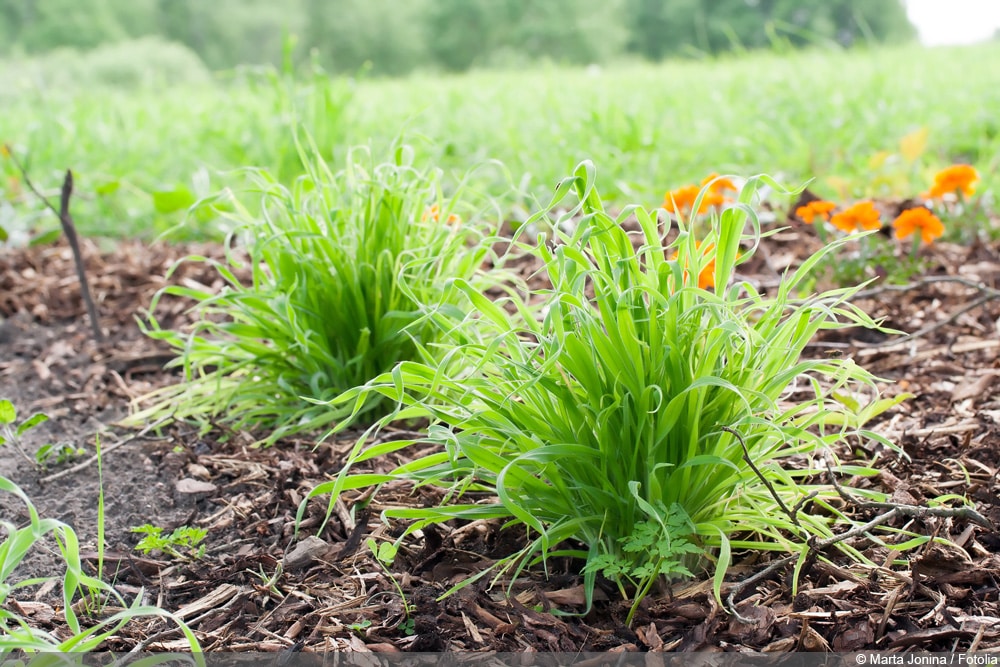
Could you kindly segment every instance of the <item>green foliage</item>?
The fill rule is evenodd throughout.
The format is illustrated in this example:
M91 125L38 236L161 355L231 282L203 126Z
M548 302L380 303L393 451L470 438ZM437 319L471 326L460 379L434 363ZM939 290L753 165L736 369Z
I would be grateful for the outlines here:
M195 204L197 200L193 193L185 187L182 186L171 190L166 190L156 191L152 193L153 204L155 209L161 213L170 213L185 210Z
M206 548L201 543L207 535L207 530L186 526L181 526L175 529L168 535L163 535L163 528L148 524L132 528L132 532L144 535L134 548L146 555L156 550L179 560L193 560L203 557Z
M379 543L372 538L368 538L366 543L373 555L379 563L386 567L392 566L399 548L391 542L383 542Z
M35 0L27 4L21 0L6 0L0 14L8 19L18 46L30 53L37 53L62 47L87 49L125 38L125 34L121 26L116 20L109 0L90 0L83 2L76 0Z
M816 177L815 189L845 202L853 198L896 197L926 189L936 168L967 157L981 170L983 194L996 189L1000 175L988 162L1000 149L997 119L981 110L1000 105L1000 87L990 85L1000 44L954 49L887 48L876 53L812 52L783 56L756 54L738 60L619 66L605 71L555 68L388 81L332 79L320 67L297 71L294 80L282 73L242 71L213 89L196 85L125 93L101 88L81 90L72 82L56 89L0 88L0 142L8 142L41 188L55 187L69 164L77 180L72 211L81 234L151 238L169 230L171 239L222 239L233 224L208 209L181 221L184 212L159 213L151 193L186 188L199 198L224 186L242 187L240 166L264 167L287 187L305 170L291 137L296 122L314 137L324 161L340 166L351 145L367 144L384 153L400 134L421 148L417 168L441 167L446 188L472 165L496 158L519 178L516 192L496 171L477 171L469 186L496 194L503 218L523 222L531 197L545 197L550 186L582 159L594 159L616 177L602 192L615 207L631 201L661 203L665 191L717 171L752 173L770 169L793 183ZM30 231L59 230L58 220L28 193L12 160L0 160L0 222L16 244L26 243ZM896 150L900 139L916 130L914 118L926 123L928 149L887 185L871 167L873 153ZM795 82L823 80L822 88L807 96ZM960 223L970 230L987 229L968 212ZM22 82L17 70L0 70L0 80Z
M174 365L184 369L184 383L151 394L156 404L131 418L133 423L168 415L178 418L215 419L240 427L270 427L269 443L287 434L323 428L350 412L332 410L324 402L412 358L434 342L440 333L423 317L430 310L449 307L458 297L449 284L453 279L480 280L480 267L488 251L478 222L453 224L448 220L466 205L457 199L444 200L440 188L440 173L414 169L410 150L398 148L391 163L376 164L364 150L350 154L346 169L334 175L312 152L302 154L309 171L289 189L277 184L266 172L252 172L263 205L259 218L240 208L241 231L230 239L246 238L252 281L244 285L232 270L242 264L235 247L216 269L227 284L220 294L182 286L167 287L154 299L150 313L164 294L195 299L199 322L190 333L162 329L151 314L148 335L167 342L180 354ZM371 400L355 412L378 409L380 401Z
M809 480L824 473L830 445L850 436L890 444L878 436L847 425L844 405L832 396L862 389L874 394L874 378L850 360L800 358L807 344L820 329L878 325L848 302L856 287L796 299L804 279L836 242L785 279L772 295L762 295L747 283L730 284L735 265L750 258L760 238L752 197L765 178L751 178L735 205L710 222L679 223L675 239L653 211L631 206L612 218L596 192L593 166L585 163L559 185L550 205L527 223L549 222L555 237L524 249L539 256L553 289L494 303L462 280L455 284L468 298L468 316L441 312L428 314L446 336L438 363L408 362L335 400L340 406L382 395L398 407L379 423L421 417L431 421L422 443L437 443L441 450L410 461L388 474L355 473L360 463L407 447L412 441L381 442L367 447L362 437L338 478L311 491L310 498L401 478L448 489L441 507L389 509L386 515L412 520L408 531L452 519L501 519L528 532L528 546L496 565L503 574L558 554L586 559L585 582L589 602L598 571L637 583L636 603L662 574L680 574L700 563L690 558L693 544L708 558L715 552L717 595L733 549L776 549L804 553L810 536L828 537L836 523L850 521L836 509L836 492ZM688 283L713 261L715 292ZM832 461L833 469L850 475L874 473ZM621 225L634 216L642 235L633 239ZM563 202L574 192L580 201L572 208ZM783 507L808 506L794 515L783 511ZM542 299L537 311L527 304Z
M635 601L626 623L630 625L638 604L658 580L665 578L689 577L693 576L687 565L693 556L702 554L703 549L689 540L693 529L685 512L679 504L675 504L669 511L665 511L661 503L656 514L664 519L640 521L635 524L632 533L619 538L620 552L606 552L589 559L583 570L584 575L596 572L617 583L623 597L627 598L628 594L623 582L629 582L637 592L634 597Z
M84 448L74 446L67 443L61 443L59 444L47 444L40 446L35 455L35 459L38 465L44 468L51 462L61 465L69 462L83 455L85 452Z
M21 438L29 431L48 421L49 417L43 413L35 413L18 424L16 407L7 399L0 399L0 446L8 445L15 449L26 461L33 462L39 466L43 467L53 460L61 464L83 453L83 449L66 444L44 444L38 449L33 457L29 456L21 442Z
M146 617L158 617L176 622L193 651L200 651L199 644L194 634L180 619L161 609L142 604L143 594L141 590L130 604L113 586L85 573L82 567L78 537L70 526L53 519L42 519L25 493L9 480L0 476L0 492L12 494L21 500L28 510L29 522L22 527L0 518L0 534L5 535L0 547L0 652L21 651L36 653L95 651L131 621ZM61 577L63 614L70 636L46 631L33 625L15 611L18 607L7 604L18 590L46 583L50 578L32 579L17 581L13 578L15 571L33 549L47 547L44 542L51 538L56 542L57 550L65 564L65 574ZM121 608L117 613L103 616L91 625L81 622L79 602L84 602L83 609L95 613L101 611L100 600Z
M915 34L902 4L896 0L764 0L752 3L744 0L626 0L630 32L629 49L653 61L688 53L713 54L733 50L772 48L781 49L821 44L846 46L866 41L889 42L911 39Z
M145 594L140 589L131 604L113 587L100 578L103 571L104 518L103 487L98 500L98 577L85 574L82 566L79 541L72 527L57 520L42 518L24 491L8 479L0 476L0 493L12 494L25 504L29 523L20 526L5 519L0 519L0 617L0 653L19 652L36 653L90 652L102 648L105 641L116 635L129 623L140 618L157 617L176 623L192 651L201 651L195 634L181 620L163 609L141 604ZM46 631L19 615L17 605L8 604L19 590L41 585L58 578L50 577L16 580L15 573L33 549L44 549L49 553L58 553L66 567L61 580L63 616L70 635ZM17 424L17 412L10 400L0 399L0 426L8 443L47 420L46 415L36 414ZM91 626L80 621L83 614L96 617ZM112 614L106 613L107 606L117 607L121 610ZM98 458L98 475L101 480L100 458ZM56 550L51 549L50 540L55 542ZM202 659L196 659L198 665L204 665Z
M111 89L127 91L144 89L157 91L182 84L204 84L210 81L209 72L196 54L185 46L155 37L146 37L141 39L105 44L83 53L73 48L61 48L30 59L16 58L0 63L0 73L6 84L0 92L0 100L11 99L36 94L40 91L58 91L62 94L95 89L104 93Z
M209 3L198 0L157 0L158 33L167 38L190 47L213 69L229 68L243 64L280 64L284 37L290 33L300 33L306 26L306 17L302 9L302 0L294 0L278 3L267 0L215 0Z
M429 47L437 63L450 70L464 70L475 65L523 65L533 60L544 59L562 63L583 64L605 62L622 51L626 35L621 20L622 1L618 0L552 0L543 4L524 0L477 1L459 0L438 0L428 9L426 21Z
M0 401L0 424L6 426L10 426L16 421L17 417L16 407L8 400L4 399ZM18 428L19 433L18 435L24 431Z
M379 565L383 570L393 585L403 604L404 620L398 625L398 629L406 636L412 636L414 632L414 620L411 616L418 610L408 600L399 582L388 569L394 561L398 550L398 545L390 542L378 542L373 538L366 538L366 544Z
M520 66L541 60L576 64L605 63L629 51L654 60L691 53L713 54L740 49L899 40L914 35L900 0L694 0L405 0L289 0L279 3L260 0L63 0L0 0L0 55L41 53L64 47L85 49L139 37L156 36L187 46L214 70L249 64L282 64L284 36L299 35L298 59L303 60L317 54L323 66L341 73L352 73L369 63L376 74L402 74L421 67L464 70L472 66Z
M426 2L411 0L401 3L396 0L304 0L306 21L303 36L303 46L316 56L321 64L333 71L352 74L369 65L377 73L393 75L404 74L412 70L415 64L426 63L428 41L425 36L420 16L425 9Z

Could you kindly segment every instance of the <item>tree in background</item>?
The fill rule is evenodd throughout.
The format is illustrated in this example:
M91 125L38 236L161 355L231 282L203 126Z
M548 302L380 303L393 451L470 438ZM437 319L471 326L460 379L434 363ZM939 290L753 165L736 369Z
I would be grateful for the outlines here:
M540 60L572 64L604 63L628 52L653 61L675 56L715 54L731 50L798 47L814 44L851 44L870 41L898 41L914 36L901 0L282 0L0 0L0 55L35 54L62 47L83 49L145 36L159 36L188 46L212 69L225 69L241 64L280 64L286 35L297 34L300 59L315 54L330 71L352 73L369 63L376 74L398 75L423 67L459 71L478 66L521 65Z
M880 42L897 42L912 38L916 34L899 0L627 0L626 15L629 21L630 50L652 60L693 52L712 54L733 50L804 46L834 42L846 46L870 39Z
M156 0L159 23L163 36L186 45L199 54L208 66L214 69L224 69L240 64L279 64L281 59L283 41L286 34L300 32L305 26L305 17L299 0L280 2L265 0Z
M300 44L309 51L317 54L321 64L332 71L353 73L370 63L373 70L379 73L391 75L404 74L428 61L427 41L422 18L426 13L427 5L438 1L409 0L304 0L305 27Z
M26 53L33 54L40 53L63 47L90 49L104 43L118 41L128 36L116 18L109 0L4 0L0 5L0 15L3 19L8 44L15 44Z
M528 61L542 59L571 64L584 64L605 62L623 51L627 33L622 17L625 6L624 0L550 0L543 2L528 0L434 0L425 15L429 50L436 64L451 70L464 70L474 66L502 64L522 64Z

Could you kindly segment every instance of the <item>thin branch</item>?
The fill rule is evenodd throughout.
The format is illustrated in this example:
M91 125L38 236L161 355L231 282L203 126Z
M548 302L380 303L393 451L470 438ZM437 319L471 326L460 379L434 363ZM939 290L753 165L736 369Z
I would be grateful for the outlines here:
M830 482L842 499L859 509L880 510L894 510L898 516L910 518L938 517L949 518L958 518L973 522L991 531L996 531L994 524L988 519L970 507L964 506L955 508L947 507L928 507L861 500L847 492L837 481L832 470L827 462L827 471Z
M984 294L990 294L1000 299L1000 290L992 288L980 282L958 276L929 276L914 282L899 285L895 284L883 285L866 290L859 291L851 297L852 300L857 299L871 298L889 292L903 292L938 283L957 283L975 289Z
M947 507L928 507L900 504L862 501L848 493L836 480L828 463L827 467L831 482L837 492L844 500L860 509L885 510L864 524L856 525L844 532L821 540L810 540L809 551L815 554L846 540L867 534L874 529L887 524L894 519L900 517L913 518L936 517L959 518L974 522L990 530L996 530L991 522L973 509L968 507L951 508ZM735 598L749 586L770 576L779 569L800 557L798 553L778 559L763 570L737 583L730 591L726 600L727 607L738 621L753 625L755 621L742 616L735 610Z
M743 616L736 610L735 603L735 599L737 595L752 585L769 577L778 570L799 557L798 553L781 558L771 563L768 567L741 581L736 583L729 593L726 599L726 605L729 610L737 621L749 625L756 625L757 621Z
M763 475L752 459L744 439L738 431L728 426L723 425L719 427L724 431L734 436L740 444L743 450L743 458L750 468L765 485L776 502L781 509L789 518L793 525L801 529L796 513L788 508L769 480Z
M93 331L95 341L99 343L104 340L96 307L90 292L83 259L74 222L69 211L69 206L73 188L73 180L72 171L67 169L61 191L59 218L72 250L83 297L87 308Z
M100 325L97 310L90 291L75 225L69 210L70 201L73 189L73 178L71 170L67 170L64 179L60 192L60 208L57 210L47 197L32 182L25 167L21 164L10 147L5 145L4 149L20 172L25 183L28 187L58 218L69 243L73 254L82 296L87 309L91 324L95 341L99 343L104 341L104 337Z
M995 293L987 293L982 295L977 299L969 303L950 314L947 318L924 327L917 331L897 339L889 339L880 343L867 345L860 344L858 345L871 349L875 349L903 344L922 337L953 322L960 316L989 302L1000 297L1000 290Z

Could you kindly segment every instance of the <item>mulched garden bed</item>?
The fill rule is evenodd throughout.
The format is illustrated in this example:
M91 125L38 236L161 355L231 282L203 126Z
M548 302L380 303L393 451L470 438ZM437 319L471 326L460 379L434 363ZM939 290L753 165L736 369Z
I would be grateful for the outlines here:
M490 587L488 577L440 600L442 592L515 550L523 537L490 521L427 531L406 543L387 572L365 547L368 537L395 536L401 528L380 521L382 506L438 503L435 491L388 484L375 498L347 493L324 526L326 503L313 502L296 537L295 512L304 495L337 472L357 433L318 445L307 439L287 440L270 449L254 448L254 435L217 428L204 435L186 424L135 432L114 427L136 397L178 378L162 369L170 353L142 334L136 322L176 259L191 253L222 258L220 246L149 246L127 241L103 249L84 243L90 279L108 341L93 343L69 249L63 245L0 251L0 398L12 399L22 415L41 410L53 418L26 440L30 449L48 441L86 448L83 457L42 471L8 447L0 448L0 473L23 487L42 514L70 523L79 533L93 565L99 474L91 458L98 435L103 449L101 479L106 499L105 577L128 597L142 591L148 601L175 612L195 629L205 650L489 651L902 650L960 651L1000 649L1000 539L996 531L964 518L900 517L897 526L950 538L955 546L927 545L908 555L909 568L893 564L901 555L872 545L865 552L880 568L818 562L806 567L795 596L787 567L737 591L735 616L715 602L707 575L649 594L630 629L623 624L629 607L608 587L585 617L549 613L583 611L583 594L576 564L561 558L549 562L548 579L538 572ZM995 526L1000 518L1000 244L961 246L938 243L929 250L932 269L904 289L873 288L855 302L891 327L920 335L889 337L859 330L837 331L816 341L813 352L850 356L885 380L886 395L907 391L916 396L878 418L871 428L901 447L909 457L845 446L839 457L876 459L881 475L849 483L879 487L900 504L921 505L942 494L965 496ZM149 523L168 530L187 524L208 529L206 555L190 562L140 555L131 528ZM750 264L751 278L765 287L816 244L809 227L795 226L768 240L768 259ZM130 623L106 648L166 650L186 647L173 627L159 620ZM58 634L65 631L51 585L19 591L11 605L31 622ZM769 555L737 553L722 594L768 566ZM169 278L173 283L222 287L213 269L187 263ZM51 550L31 557L14 578L58 573L58 560ZM164 327L186 323L185 303L172 299L156 312ZM0 512L17 522L28 515L16 499L3 497ZM857 508L857 518L873 518L873 509ZM401 462L396 459L378 462L387 471Z

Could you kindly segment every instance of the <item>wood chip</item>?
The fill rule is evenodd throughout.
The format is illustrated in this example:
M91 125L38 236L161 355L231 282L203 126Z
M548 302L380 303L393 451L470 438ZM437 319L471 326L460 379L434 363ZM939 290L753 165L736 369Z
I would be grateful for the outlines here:
M183 478L176 483L175 488L179 493L188 494L207 494L215 492L217 488L215 484L191 478Z
M288 572L293 572L305 567L329 554L333 548L327 542L315 536L308 536L298 542L292 550L285 554L281 562L284 570Z
M463 623L469 635L476 643L481 645L485 643L483 638L480 632L464 612L460 612Z
M182 620L192 618L210 610L215 609L223 605L229 601L241 591L240 587L227 583L221 585L211 592L199 599L180 608L174 613Z

